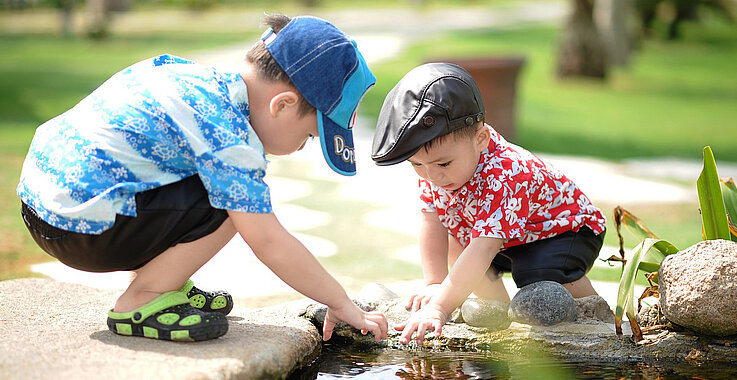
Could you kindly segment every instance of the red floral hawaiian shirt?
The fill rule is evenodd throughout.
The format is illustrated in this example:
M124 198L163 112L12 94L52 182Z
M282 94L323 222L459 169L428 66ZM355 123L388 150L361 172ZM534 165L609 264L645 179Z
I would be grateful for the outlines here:
M437 213L441 222L456 238L464 248L476 237L490 237L504 239L503 249L551 237L571 230L577 231L583 226L587 226L597 234L603 233L605 226L605 218L601 212L571 180L530 152L507 141L489 126L491 137L488 149L482 152L476 172L468 182L455 191L447 191L432 184L428 180L420 179L421 199L424 203L423 211Z

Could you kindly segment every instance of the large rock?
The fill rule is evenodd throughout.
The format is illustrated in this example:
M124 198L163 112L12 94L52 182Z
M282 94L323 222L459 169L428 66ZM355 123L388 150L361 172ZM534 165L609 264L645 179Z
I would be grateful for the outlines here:
M576 304L572 295L561 284L551 281L540 281L522 287L512 299L509 308L509 316L512 321L526 324L548 326L563 322L576 320Z
M660 305L662 312L668 320L701 333L719 336L737 334L737 307L735 303L737 296L737 243L724 240L710 240L700 242L679 253L667 257L661 265L658 276L659 280Z
M197 343L182 343L159 341L144 338L119 336L109 331L106 325L106 314L120 292L92 288L42 279L22 279L0 282L0 379L123 379L146 378L217 379L244 379L285 378L295 368L313 359L320 351L321 339L313 325L281 307L254 310L236 307L228 317L230 326L227 334L221 338Z

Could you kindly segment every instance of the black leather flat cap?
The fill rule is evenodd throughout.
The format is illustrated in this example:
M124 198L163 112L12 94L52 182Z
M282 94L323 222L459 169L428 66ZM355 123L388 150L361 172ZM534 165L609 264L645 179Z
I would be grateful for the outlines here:
M455 130L484 120L485 110L480 92L475 82L469 73L459 66L448 63L429 63L415 68L406 74L388 94L381 109L373 141L372 158L377 165L383 166L396 164L410 158L426 143L439 136L450 133Z

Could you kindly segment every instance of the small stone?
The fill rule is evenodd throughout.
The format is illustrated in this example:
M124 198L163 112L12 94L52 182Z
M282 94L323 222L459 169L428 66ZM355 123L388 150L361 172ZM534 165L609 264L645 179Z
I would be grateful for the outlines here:
M463 317L461 313L461 308L456 308L450 315L448 319L449 324L450 323L464 323Z
M480 298L468 298L462 305L460 309L463 320L466 324L476 327L482 327L494 331L502 330L506 329L510 326L511 322L508 316L508 310L509 304L505 302Z
M524 286L519 290L512 300L509 307L509 318L514 321L526 324L548 326L567 321L574 321L576 317L576 303L570 292L560 284L552 281L541 281Z
M589 296L578 298L574 300L576 305L576 322L582 322L588 320L602 321L608 323L614 323L614 315L610 307L607 303L605 299L598 295Z
M657 304L643 306L637 315L637 320L641 328L659 325L665 325L669 322L660 309L660 305L656 303Z

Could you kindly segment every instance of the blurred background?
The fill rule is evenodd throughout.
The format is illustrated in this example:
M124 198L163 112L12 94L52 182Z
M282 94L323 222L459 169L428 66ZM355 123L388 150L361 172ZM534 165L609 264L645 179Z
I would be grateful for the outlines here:
M386 212L401 210L413 196L414 177L409 167L375 172L369 158L371 133L385 95L408 70L427 61L454 61L470 69L483 91L490 121L507 139L576 173L574 178L611 220L613 206L621 205L640 217L654 232L683 248L700 240L701 232L695 187L703 146L712 145L721 175L737 171L737 0L351 0L0 0L0 197L0 280L44 275L31 266L51 259L36 247L21 222L15 189L26 152L36 127L73 106L114 73L140 60L166 52L209 64L235 65L263 31L260 21L265 13L310 14L329 20L355 38L379 81L361 103L358 134L359 176L345 179L327 172L317 150L290 157L273 157L268 176L274 176L275 200L295 228L329 245L307 245L336 253L319 255L321 261L350 291L369 281L392 283L422 278L417 256L413 215L407 219ZM594 280L617 281L620 270L601 263L590 274ZM611 248L619 244L611 221L605 244ZM270 300L279 299L278 291L263 295ZM638 242L624 235L630 247ZM684 194L671 197L674 188Z

